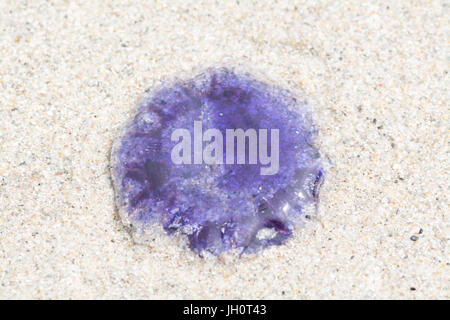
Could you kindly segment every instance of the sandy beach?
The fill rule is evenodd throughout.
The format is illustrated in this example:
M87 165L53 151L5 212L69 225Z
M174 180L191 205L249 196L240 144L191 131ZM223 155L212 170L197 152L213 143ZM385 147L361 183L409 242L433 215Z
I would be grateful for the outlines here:
M449 200L449 109L448 72L449 10L444 1L229 1L0 1L0 299L427 299L450 299ZM157 234L149 245L136 244L118 217L111 180L109 158L112 144L147 89L180 75L194 75L197 69L233 63L247 66L293 91L301 91L314 102L314 120L318 129L317 145L329 163L317 214L285 244L239 260L202 259L166 235Z

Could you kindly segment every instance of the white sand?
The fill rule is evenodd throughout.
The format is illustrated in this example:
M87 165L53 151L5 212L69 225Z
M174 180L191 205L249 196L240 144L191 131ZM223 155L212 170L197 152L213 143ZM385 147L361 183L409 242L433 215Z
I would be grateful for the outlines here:
M448 10L443 5L444 1L425 1L361 4L357 1L338 1L293 5L286 1L228 2L219 6L215 2L181 1L175 4L122 1L113 2L101 1L5 1L0 1L0 298L397 298L450 298L450 269L448 201L449 177L448 139L449 135L448 48ZM115 213L108 163L111 144L145 90L162 79L227 60L242 61L273 78L281 78L293 88L302 89L319 103L315 116L320 131L319 144L334 165L323 188L319 216L307 224L286 246L269 249L256 256L233 263L200 259L174 241L159 236L151 247L134 244Z

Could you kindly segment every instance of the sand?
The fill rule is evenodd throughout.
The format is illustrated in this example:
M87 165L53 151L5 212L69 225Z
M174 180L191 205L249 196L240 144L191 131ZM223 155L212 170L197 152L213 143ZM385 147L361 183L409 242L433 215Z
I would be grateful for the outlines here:
M298 2L284 1L240 1L221 2L175 1L0 1L0 298L67 299L169 299L224 299L402 298L411 299L450 298L450 254L448 244L450 229L448 213L449 167L448 12L445 1L394 1L390 3L349 1ZM274 247L242 260L200 259L177 242L158 234L149 246L135 244L117 216L109 171L109 156L112 143L147 88L158 85L162 80L205 67L236 62L247 65L273 79L282 79L291 89L304 91L316 104L314 116L319 132L317 144L330 163L318 213L285 246Z

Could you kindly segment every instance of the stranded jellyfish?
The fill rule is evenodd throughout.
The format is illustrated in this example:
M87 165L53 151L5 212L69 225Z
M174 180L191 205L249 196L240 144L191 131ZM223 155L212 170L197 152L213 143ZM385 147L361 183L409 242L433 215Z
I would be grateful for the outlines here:
M237 73L229 68L211 69L189 80L178 80L149 92L140 103L134 116L114 143L111 158L112 177L118 210L123 223L129 226L135 235L144 235L147 228L158 226L171 235L177 234L186 238L190 248L201 256L206 252L217 255L229 250L236 250L240 253L251 253L268 246L283 244L301 224L307 211L316 206L324 174L319 152L313 145L315 130L312 124L307 100L302 97L295 96L287 90L260 81L245 73Z

